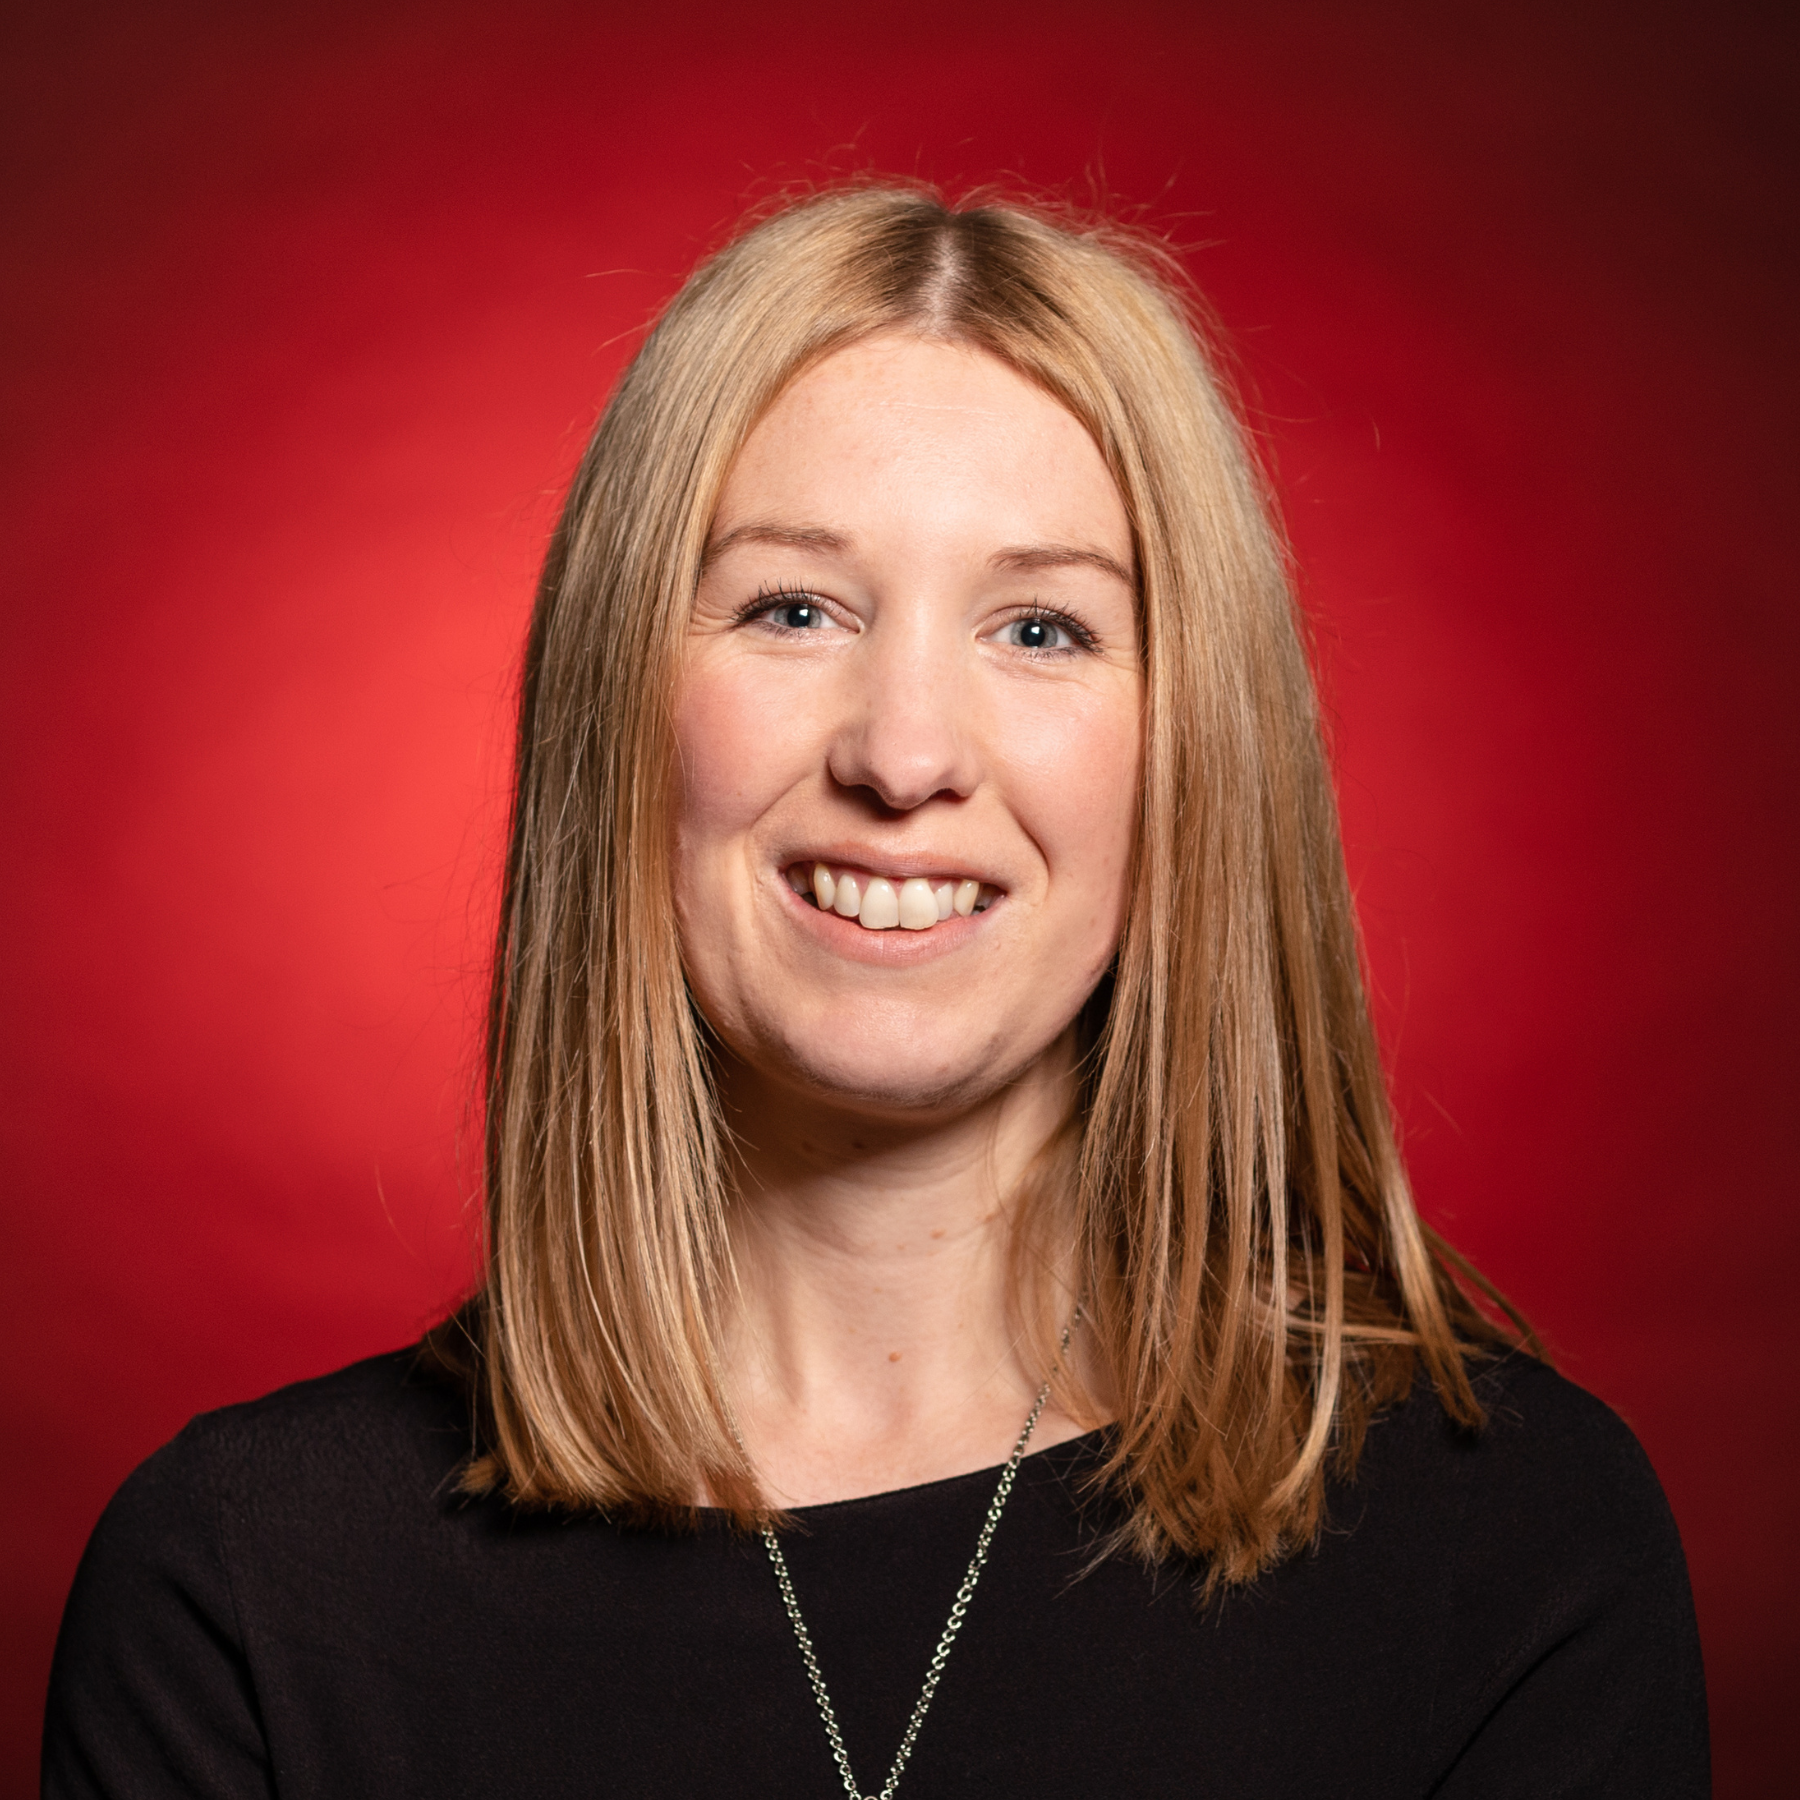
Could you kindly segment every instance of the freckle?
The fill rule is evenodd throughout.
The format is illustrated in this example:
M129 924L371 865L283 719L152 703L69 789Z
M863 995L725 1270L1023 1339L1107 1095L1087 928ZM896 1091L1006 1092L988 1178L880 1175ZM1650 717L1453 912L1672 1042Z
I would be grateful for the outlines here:
M945 1229L939 1228L931 1231L930 1235L932 1239L942 1239L946 1234Z
M897 1350L889 1353L888 1359L891 1363L901 1361L902 1353Z

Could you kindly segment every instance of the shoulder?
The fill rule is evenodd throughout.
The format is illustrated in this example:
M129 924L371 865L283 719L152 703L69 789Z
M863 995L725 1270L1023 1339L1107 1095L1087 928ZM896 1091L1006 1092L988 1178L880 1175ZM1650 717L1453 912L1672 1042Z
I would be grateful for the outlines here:
M1362 1587L1410 1597L1418 1611L1449 1623L1468 1646L1512 1644L1521 1656L1592 1621L1647 1605L1682 1633L1691 1630L1691 1604L1679 1532L1652 1465L1631 1429L1610 1407L1539 1360L1517 1353L1476 1367L1473 1386L1487 1416L1480 1430L1469 1430L1450 1419L1427 1382L1372 1423L1355 1475L1334 1485L1317 1555Z
M340 1479L385 1485L422 1476L434 1484L466 1457L469 1447L468 1403L424 1362L415 1346L362 1360L324 1376L291 1384L258 1399L198 1416L161 1454L205 1464L227 1489L239 1479L331 1486Z
M1706 1784L1706 1708L1698 1640L1679 1532L1649 1459L1630 1428L1606 1404L1537 1360L1516 1354L1480 1368L1474 1385L1488 1417L1479 1432L1454 1426L1424 1384L1373 1426L1357 1477L1340 1489L1322 1555L1336 1527L1362 1588L1411 1600L1410 1629L1429 1650L1427 1719L1447 1794L1503 1792L1702 1794ZM1520 1768L1542 1771L1535 1785L1518 1782Z
M1650 1460L1630 1427L1610 1406L1536 1358L1518 1352L1476 1368L1472 1381L1487 1418L1481 1430L1469 1433L1448 1419L1430 1391L1416 1391L1390 1426L1405 1443L1409 1462L1447 1488L1467 1529L1496 1544L1536 1544L1548 1555L1597 1557L1620 1566L1681 1555L1678 1530Z
M1649 1463L1631 1428L1609 1405L1541 1360L1523 1352L1515 1352L1474 1368L1473 1385L1489 1417L1482 1435L1494 1453L1523 1470L1609 1471L1628 1478L1649 1473Z
M1700 1649L1679 1532L1649 1459L1628 1425L1603 1402L1536 1359L1517 1353L1478 1367L1473 1382L1487 1419L1477 1432L1453 1424L1426 1383L1373 1424L1355 1478L1338 1485L1315 1565L1335 1565L1340 1618L1388 1618L1406 1644L1432 1793L1458 1797L1529 1791L1541 1795L1703 1795L1707 1789L1707 1722Z
M264 1795L271 1791L263 1712L253 1675L272 1628L305 1618L319 1591L370 1592L419 1535L419 1524L441 1505L469 1442L456 1395L422 1372L415 1351L373 1358L249 1403L202 1415L131 1473L105 1510L90 1539L68 1599L55 1655L45 1722L45 1793Z
M322 1377L296 1383L254 1400L199 1415L125 1479L95 1529L87 1556L121 1574L178 1558L196 1565L223 1555L226 1541L282 1524L329 1528L331 1519L366 1521L370 1511L429 1507L443 1494L469 1451L467 1409L452 1388L423 1368L415 1349L374 1356Z

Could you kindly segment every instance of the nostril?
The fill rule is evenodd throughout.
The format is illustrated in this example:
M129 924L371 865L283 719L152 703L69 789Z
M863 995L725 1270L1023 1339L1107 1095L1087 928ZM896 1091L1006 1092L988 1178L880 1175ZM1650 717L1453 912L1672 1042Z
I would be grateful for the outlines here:
M954 788L940 786L913 794L901 788L884 789L868 782L847 785L846 792L859 801L876 820L886 823L897 822L918 808L934 800L959 800L965 797Z

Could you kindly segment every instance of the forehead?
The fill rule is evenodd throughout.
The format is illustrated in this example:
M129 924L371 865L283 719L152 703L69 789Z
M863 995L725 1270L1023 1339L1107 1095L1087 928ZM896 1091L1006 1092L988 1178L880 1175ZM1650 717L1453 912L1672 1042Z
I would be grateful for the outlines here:
M788 385L752 431L729 472L715 519L715 536L752 517L777 516L855 528L877 517L926 512L942 526L1006 540L1077 533L1129 562L1130 536L1124 505L1098 448L1082 423L1047 391L986 351L963 344L893 335L859 341L805 370Z

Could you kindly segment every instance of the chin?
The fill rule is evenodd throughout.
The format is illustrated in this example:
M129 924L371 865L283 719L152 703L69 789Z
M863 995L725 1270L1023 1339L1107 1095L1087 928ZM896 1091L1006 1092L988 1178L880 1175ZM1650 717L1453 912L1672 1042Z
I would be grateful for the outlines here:
M796 1083L811 1095L845 1112L895 1121L910 1119L923 1121L964 1112L988 1098L1001 1085L986 1070L901 1072L812 1068L794 1071Z
M983 1102L1035 1060L1036 1050L1027 1056L996 1057L989 1034L957 1033L952 1043L944 1031L871 1030L866 1022L860 1031L836 1036L837 1049L820 1047L834 1044L834 1033L807 1033L799 1043L785 1036L776 1055L761 1049L740 1057L784 1086L842 1111L892 1119L924 1119L962 1111Z

